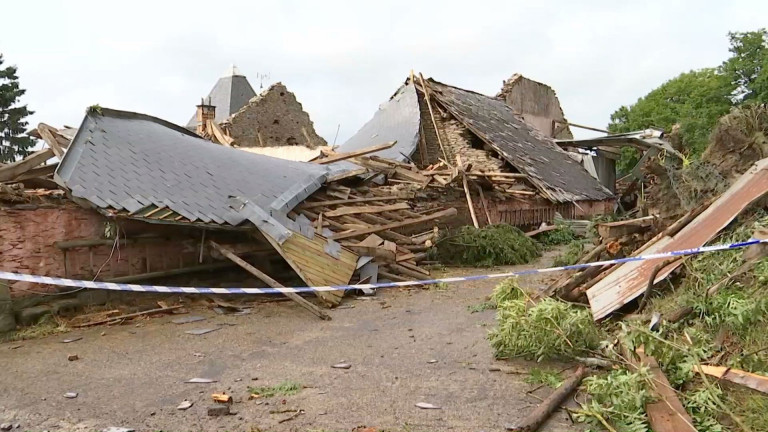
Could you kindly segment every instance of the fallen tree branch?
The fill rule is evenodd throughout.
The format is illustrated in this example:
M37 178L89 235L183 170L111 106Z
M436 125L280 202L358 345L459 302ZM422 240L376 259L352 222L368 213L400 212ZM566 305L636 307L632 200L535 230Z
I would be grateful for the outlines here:
M579 365L574 373L559 387L551 394L532 412L522 420L516 423L505 426L505 430L523 432L535 432L544 423L555 409L559 407L562 402L580 383L588 373L588 369L583 365Z

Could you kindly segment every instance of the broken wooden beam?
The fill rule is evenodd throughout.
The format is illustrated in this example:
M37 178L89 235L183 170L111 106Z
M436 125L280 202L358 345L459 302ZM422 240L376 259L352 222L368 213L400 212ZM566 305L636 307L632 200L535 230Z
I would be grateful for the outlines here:
M504 426L507 431L530 432L537 431L542 424L548 419L553 411L559 407L569 394L573 392L587 375L589 371L584 365L579 365L574 373L545 399L537 408L521 420L513 424Z
M237 264L244 269L254 275L273 288L286 288L283 285L237 256L234 252L210 240L209 244L220 253ZM294 301L307 310L324 320L331 320L330 316L319 308L297 294L292 292L281 292L287 297Z
M55 129L43 123L40 123L37 128L38 132L47 145L49 146L57 158L58 157L60 161L64 155L64 151L56 139L54 135L51 131L57 132Z
M550 231L558 229L559 227L555 225L549 225L544 227L531 231L525 233L526 238L527 237L532 237L539 234Z
M695 368L700 372L715 377L719 379L728 381L745 386L763 393L768 393L768 377L736 369L720 366L700 365Z
M380 246L370 246L350 244L344 244L344 246L361 256L367 256L375 258L384 262L391 263L396 262L396 254L395 252L384 248Z
M324 158L313 160L312 162L323 165L348 159L372 153L391 148L395 145L397 141L392 141L387 143L368 147L355 151L343 153L336 153Z
M340 207L334 210L329 211L325 213L326 217L333 217L345 215L368 213L378 213L397 210L410 209L410 204L403 202L389 205L377 206L350 206Z
M653 387L651 391L654 401L646 404L646 410L651 428L654 432L696 432L692 419L686 411L669 382L654 357L646 355L642 346L636 350L638 361L630 360L635 367L645 366L649 367L652 377Z
M147 315L169 312L183 307L183 305L177 305L175 306L165 307L148 310L139 312L116 316L92 322L76 325L73 327L79 328L111 323L111 322Z
M54 151L50 148L46 148L38 151L21 160L0 167L0 182L10 181L30 170L44 163L49 159L55 156Z
M388 265L391 270L396 272L402 275L404 275L417 280L427 280L431 279L430 277L425 275L422 273L408 268L402 265L402 263L393 263Z
M225 134L225 133L214 120L208 120L207 123L208 128L211 133L219 142L221 144L227 147L231 147L234 141L232 138Z
M138 274L124 276L104 279L104 282L119 283L127 283L173 276L198 272L217 270L235 266L236 264L232 262L219 262L215 263L200 265L192 267L187 267L176 269L161 271Z
M474 228L479 228L479 224L475 212L474 206L468 184L467 175L462 164L460 155L457 155L456 158L457 166L462 174L462 181L463 187L468 205L468 207L473 224Z
M413 198L411 194L402 194L400 195L395 195L374 197L356 198L334 200L330 200L315 202L306 202L299 205L299 209L306 209L333 205L348 204L377 201L388 201Z
M347 171L345 172L328 177L325 182L326 184L335 182L344 179L358 176L366 173L369 170L366 168L359 168L359 169Z
M407 219L403 221L383 225L375 226L361 230L354 231L347 233L336 234L330 237L331 240L337 240L388 230L414 224L426 222L443 217L456 215L457 211L455 208L450 208L436 213L418 218L411 219Z
M597 231L601 238L606 239L623 237L624 236L649 230L653 226L656 216L649 216L628 220L597 224Z

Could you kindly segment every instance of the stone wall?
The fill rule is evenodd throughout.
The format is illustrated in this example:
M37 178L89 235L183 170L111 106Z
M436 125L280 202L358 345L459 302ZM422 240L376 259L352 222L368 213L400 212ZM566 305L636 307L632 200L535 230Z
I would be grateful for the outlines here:
M421 127L423 143L414 155L413 160L424 167L436 163L447 156L450 164L455 164L456 155L460 155L463 162L473 163L473 170L492 172L498 171L504 166L505 162L495 156L496 152L488 148L484 142L471 132L460 122L447 113L440 110L435 104L434 100L431 100L434 116L434 123L430 115L429 108L423 95L419 92L419 98L421 121ZM438 140L438 130L446 155L444 156ZM436 122L438 129L433 126Z
M282 83L275 83L261 94L251 99L248 103L221 125L235 141L234 145L242 147L271 147L291 145L300 145L312 148L320 146L326 146L327 142L317 134L310 118L296 98Z
M501 91L497 96L503 100L519 114L525 122L534 127L546 136L561 139L574 138L567 125L556 137L553 137L552 120L565 121L564 114L558 98L554 90L547 85L526 78L519 74L514 74L511 78L505 81Z

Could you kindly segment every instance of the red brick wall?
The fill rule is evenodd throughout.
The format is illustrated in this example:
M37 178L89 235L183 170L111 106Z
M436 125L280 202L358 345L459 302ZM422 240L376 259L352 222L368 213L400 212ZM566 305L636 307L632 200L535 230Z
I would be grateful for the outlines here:
M49 208L39 208L32 210L0 209L0 270L49 276L91 279L99 272L99 279L172 269L195 264L199 258L199 241L190 236L169 241L161 239L120 246L111 256L112 245L103 245L70 249L65 253L53 244L58 241L81 239L103 238L107 220L95 211L87 210L71 204ZM21 289L31 289L35 291L56 291L57 287L20 282L10 284L13 298L32 294ZM141 224L147 227L144 232L163 230L173 233L175 228ZM131 231L139 231L130 225Z
M0 266L5 271L54 276L64 276L64 254L52 244L56 241L77 238L91 238L99 236L99 231L103 232L103 220L97 213L71 206L63 206L52 208L40 208L33 210L0 209Z

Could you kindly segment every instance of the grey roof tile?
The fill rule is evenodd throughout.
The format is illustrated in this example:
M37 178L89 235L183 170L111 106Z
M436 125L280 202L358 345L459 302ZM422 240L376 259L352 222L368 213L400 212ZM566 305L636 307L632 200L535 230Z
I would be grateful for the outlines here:
M149 116L103 108L101 116L88 114L57 171L57 180L72 191L74 196L84 198L101 207L126 208L131 209L151 203L159 207L166 207L194 221L214 222L220 224L238 225L248 216L240 214L229 206L229 197L240 196L254 207L248 213L258 213L270 223L267 209L272 209L274 203L278 212L286 213L308 195L318 189L331 168L316 164L290 161L239 151L214 144L200 138L183 128ZM92 129L92 134L83 133Z

